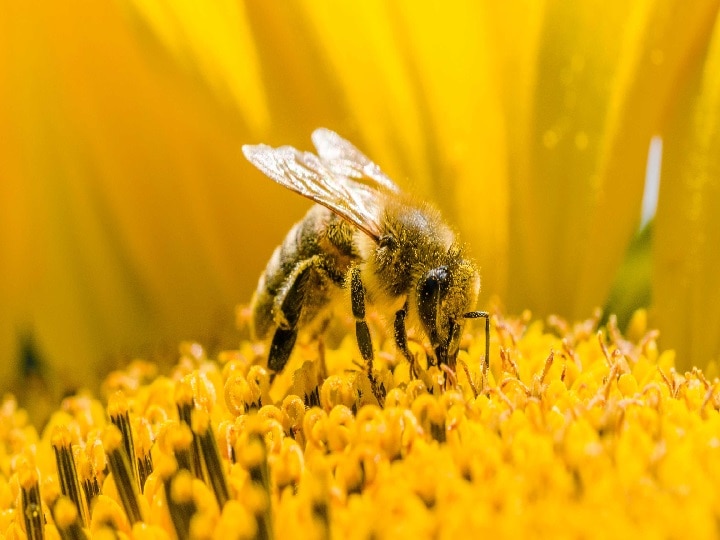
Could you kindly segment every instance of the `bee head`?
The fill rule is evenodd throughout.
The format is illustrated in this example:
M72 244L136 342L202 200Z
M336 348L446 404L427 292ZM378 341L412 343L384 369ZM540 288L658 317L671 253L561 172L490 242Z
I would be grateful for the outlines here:
M421 322L433 348L438 362L447 364L453 369L458 351L464 320L464 315L475 302L479 291L479 273L470 261L460 260L450 264L430 269L419 279L416 290L418 313Z

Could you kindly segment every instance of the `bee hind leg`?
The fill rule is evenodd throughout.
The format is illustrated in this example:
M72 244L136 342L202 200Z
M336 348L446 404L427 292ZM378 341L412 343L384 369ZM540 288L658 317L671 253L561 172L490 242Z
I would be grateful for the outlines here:
M277 326L271 342L268 358L268 368L275 372L281 371L287 363L294 347L298 333L298 323L303 308L306 303L307 285L313 274L322 271L319 257L312 257L297 264L286 281L280 293L276 296L273 308L273 313Z
M270 348L268 359L268 368L274 372L282 371L287 362L294 347L297 337L297 328L288 329L278 328L274 333Z

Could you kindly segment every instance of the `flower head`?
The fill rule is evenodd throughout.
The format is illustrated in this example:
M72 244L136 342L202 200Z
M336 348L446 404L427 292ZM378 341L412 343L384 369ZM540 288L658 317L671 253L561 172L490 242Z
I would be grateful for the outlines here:
M221 537L230 532L240 538L309 537L384 537L417 538L491 534L501 537L670 536L713 537L719 506L720 381L707 379L700 369L682 373L675 370L672 351L658 352L653 332L645 330L642 313L635 316L632 335L622 336L614 326L598 330L596 318L573 326L555 318L555 330L527 317L509 319L496 312L489 370L484 369L482 336L476 329L465 335L456 373L428 365L422 347L411 344L418 361L416 377L380 357L371 376L384 380L384 396L372 395L367 372L329 363L327 375L317 375L317 348L300 348L288 368L295 380L316 381L288 388L279 377L262 400L247 393L259 357L240 364L240 351L223 352L218 363L202 357L178 366L174 375L143 382L133 367L108 377L130 383L107 398L106 416L91 413L102 403L91 396L67 398L39 439L10 398L5 399L0 420L0 492L5 510L0 516L0 533L39 538L56 530L62 537L96 537L111 529L122 535L162 538ZM358 354L349 339L333 354L350 359ZM158 388L175 388L171 398Z

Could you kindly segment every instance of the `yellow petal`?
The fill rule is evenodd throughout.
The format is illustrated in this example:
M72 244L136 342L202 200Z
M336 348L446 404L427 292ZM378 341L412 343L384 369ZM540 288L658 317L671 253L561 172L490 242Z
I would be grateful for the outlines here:
M627 244L638 224L646 160L650 139L660 131L669 111L677 105L679 88L678 81L682 80L696 57L698 48L703 48L709 39L713 20L718 8L717 0L695 2L689 9L686 3L675 1L641 3L633 15L632 25L637 27L634 38L629 41L617 74L616 89L608 116L606 140L601 157L600 176L603 182L587 240L589 245L601 248L587 256L580 270L581 278L578 302L587 305L600 304L609 285L607 279L620 264ZM623 246L622 251L615 248L603 249L602 246ZM663 242L662 235L658 234L656 242Z
M711 42L703 65L699 54L686 90L667 130L663 134L664 145L663 166L656 224L656 239L652 291L654 302L654 322L660 326L663 346L678 349L677 363L682 367L703 366L720 355L720 222L720 22L716 17Z
M18 368L18 348L24 335L34 338L38 354L50 365L50 375L59 387L93 385L114 361L184 338L217 336L231 324L232 306L247 298L264 262L247 254L269 251L270 235L281 238L288 226L269 221L258 228L259 208L272 206L270 196L252 191L243 179L252 168L241 158L240 144L254 138L244 125L262 121L262 115L247 122L218 98L211 100L185 72L148 56L118 10L107 6L86 6L78 18L78 12L59 5L36 9L31 5L12 4L2 19L0 62L2 138L2 218L2 273L2 388L6 390ZM261 234L239 234L248 230L260 230ZM244 204L257 211L242 211Z
M518 162L511 171L510 279L511 286L508 303L515 311L527 306L543 313L557 312L575 316L586 313L594 306L603 304L628 242L637 226L648 145L672 101L677 81L696 45L707 38L707 16L716 10L715 2L698 3L689 8L685 3L667 2L550 4L545 14L539 42L537 76L527 138L523 140L522 126L510 146L518 152Z
M142 44L148 46L153 38L157 43L157 50L165 52L200 83L213 91L216 99L238 109L240 118L254 131L267 129L269 113L261 80L261 68L243 3L226 0L200 5L195 2L182 0L170 3L153 0L130 0L122 3L139 33L148 40Z

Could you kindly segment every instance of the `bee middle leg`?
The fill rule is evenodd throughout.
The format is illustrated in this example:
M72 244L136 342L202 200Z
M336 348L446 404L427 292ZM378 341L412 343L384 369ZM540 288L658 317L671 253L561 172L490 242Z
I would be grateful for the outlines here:
M353 267L351 270L350 282L351 304L353 316L356 320L356 336L361 355L366 363L373 361L374 357L371 337L368 325L365 319L365 288L361 280L359 267Z
M355 266L350 271L350 282L351 304L353 315L356 320L356 338L361 355L367 366L368 370L368 375L373 393L380 404L382 405L385 395L385 390L378 385L373 373L373 364L374 356L371 336L368 325L365 319L365 288L361 280L359 267Z

